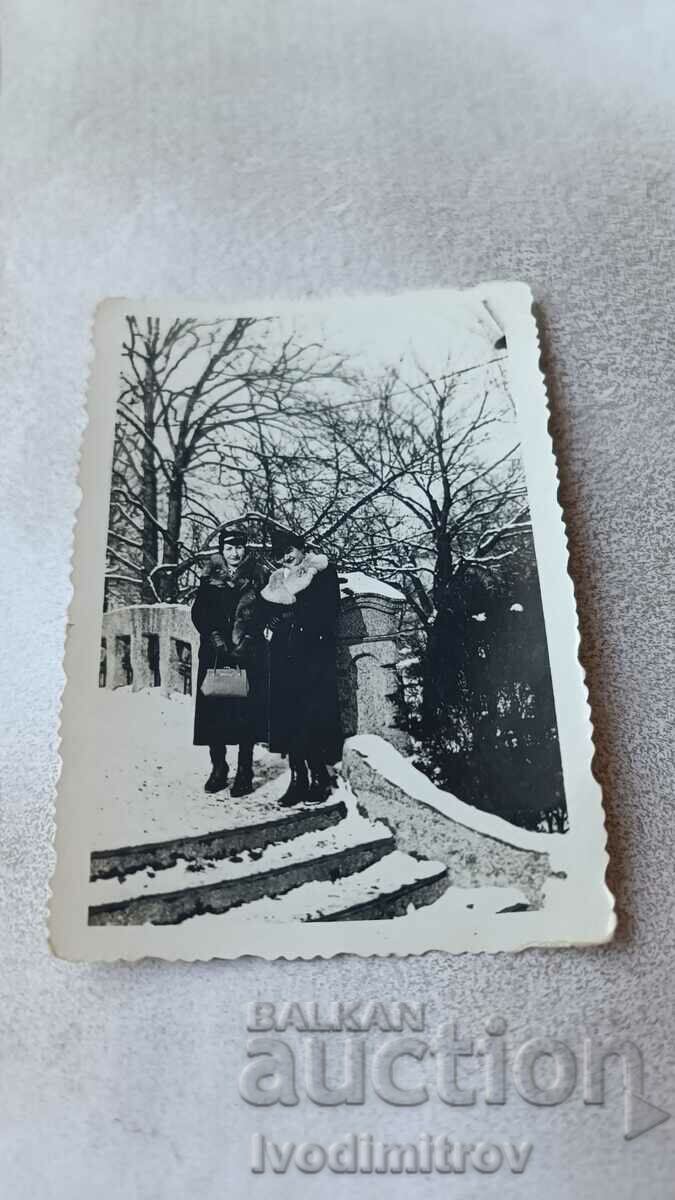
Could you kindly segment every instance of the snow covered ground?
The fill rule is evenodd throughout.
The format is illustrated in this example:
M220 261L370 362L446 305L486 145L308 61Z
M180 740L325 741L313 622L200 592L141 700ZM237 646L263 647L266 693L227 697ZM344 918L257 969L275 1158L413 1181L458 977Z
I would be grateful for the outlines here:
M116 738L105 743L101 738L100 768L101 786L93 804L91 849L100 850L195 835L220 829L226 824L247 823L253 810L262 817L286 788L288 775L285 761L256 746L254 769L258 789L264 786L264 796L256 793L233 802L227 791L211 796L202 789L210 771L209 748L192 746L193 699L173 693L170 698L161 696L155 688L134 693L127 687L114 690L101 689L98 698L103 722L109 713L109 726L116 728ZM227 751L232 775L236 766L236 747Z
M534 832L523 829L494 814L482 811L462 801L452 794L440 789L426 776L381 737L369 734L361 734L349 739L348 745L367 760L380 774L402 789L410 796L459 824L514 847L549 855L553 871L566 871L570 868L569 856L570 838L565 834Z
M101 721L109 720L117 735L103 746L100 758L100 787L92 805L91 850L105 850L198 835L263 820L267 814L278 813L277 802L288 784L288 771L285 761L257 746L254 763L256 789L251 796L233 800L227 791L215 796L204 793L203 786L210 769L208 748L192 746L193 699L177 695L163 698L155 688L133 693L129 687L99 692ZM523 849L546 850L556 871L564 867L563 836L526 833L494 816L484 814L438 788L380 738L363 735L349 741L385 778L390 777L422 805L429 805L459 823ZM509 907L528 903L517 887L451 887L431 905L436 917L475 929L482 916L500 914ZM345 832L362 819L356 808L356 799L347 784L340 780L338 792L347 809ZM411 905L407 914L393 919L412 927L429 919L429 908L414 909ZM260 918L273 919L275 903L261 904ZM224 914L190 918L205 922L235 919ZM560 880L552 879L547 882L547 894L560 887ZM236 765L236 750L232 751L230 764L232 772Z
M465 930L470 931L477 937L480 926L491 920L507 920L509 914L503 911L511 906L527 902L525 896L515 888L485 887L478 889L468 889L451 886L436 900L430 905L416 908L411 904L406 915L389 918L386 923L413 935L418 930L423 931L432 919L436 923L451 925L456 931ZM216 928L223 929L240 919L235 911L222 914L201 914L184 921L184 927L188 927L197 921L202 929L213 923ZM247 915L247 919L276 921L275 900L261 901L258 912L252 909ZM528 913L518 913L518 920L522 921L528 917ZM339 890L340 882L333 886Z

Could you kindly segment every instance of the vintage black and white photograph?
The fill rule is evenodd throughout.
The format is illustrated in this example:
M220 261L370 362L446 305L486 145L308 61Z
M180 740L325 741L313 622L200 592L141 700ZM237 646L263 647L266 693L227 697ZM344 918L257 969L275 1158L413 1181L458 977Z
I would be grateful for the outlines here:
M494 284L468 291L333 300L316 305L212 306L110 300L99 309L75 563L62 748L63 762L52 936L72 957L294 955L512 948L606 940L612 929L600 792L591 775L590 723L577 651L577 632L531 299L523 284Z

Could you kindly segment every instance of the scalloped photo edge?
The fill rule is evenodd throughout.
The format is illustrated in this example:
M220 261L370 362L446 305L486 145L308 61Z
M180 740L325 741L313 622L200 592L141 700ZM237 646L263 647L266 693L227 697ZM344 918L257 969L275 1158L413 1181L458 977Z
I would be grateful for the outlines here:
M246 955L279 959L519 951L531 946L566 947L607 943L615 930L601 789L592 772L594 745L545 384L531 290L522 282L489 282L470 288L248 303L109 299L96 309L72 568L73 596L68 616L49 939L53 954L74 961L231 959ZM215 646L246 681L242 695L202 693L204 675L219 668ZM242 543L241 555L230 563L228 546ZM181 525L169 509L178 495Z

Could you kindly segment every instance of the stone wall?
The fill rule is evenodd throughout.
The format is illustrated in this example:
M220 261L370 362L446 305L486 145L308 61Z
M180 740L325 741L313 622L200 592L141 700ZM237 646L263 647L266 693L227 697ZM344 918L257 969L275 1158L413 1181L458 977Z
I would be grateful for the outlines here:
M457 803L456 799L439 791L391 748L385 749L389 770L386 774L369 756L368 745L373 739L357 737L345 744L341 771L356 796L360 808L370 819L384 822L395 835L397 845L402 851L443 862L448 866L450 886L470 889L480 887L509 887L519 889L531 910L542 908L545 885L552 873L550 858L544 847L555 844L550 835L529 833L500 820L494 823L500 832L492 834L479 827L490 819L478 811ZM420 781L430 796L429 802L415 794L414 777ZM462 820L452 810L462 808Z
M199 636L190 619L190 611L187 606L163 604L159 605L139 605L111 610L103 615L100 685L112 688L130 685L134 691L155 686L165 695L175 692L190 694L196 677Z

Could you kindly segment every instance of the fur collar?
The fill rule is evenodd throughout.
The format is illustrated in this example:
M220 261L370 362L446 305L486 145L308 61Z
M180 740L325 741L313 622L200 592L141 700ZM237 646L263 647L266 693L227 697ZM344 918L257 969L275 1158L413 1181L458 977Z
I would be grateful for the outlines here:
M307 588L317 574L328 566L328 558L324 554L308 552L297 565L290 567L281 567L273 572L267 585L261 593L263 599L271 603L283 605L293 605L297 595Z

